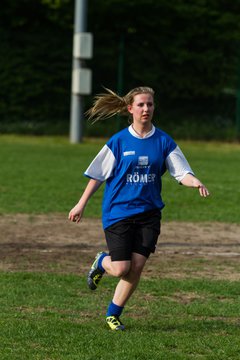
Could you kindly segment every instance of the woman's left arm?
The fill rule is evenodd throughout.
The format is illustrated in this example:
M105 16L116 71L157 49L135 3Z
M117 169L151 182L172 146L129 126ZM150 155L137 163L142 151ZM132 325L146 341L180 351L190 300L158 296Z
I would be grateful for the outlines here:
M167 168L170 173L179 183L188 187L198 188L201 196L206 197L210 194L207 188L202 183L199 179L196 178L189 164L181 150L178 146L168 155L165 162Z
M188 187L198 188L199 190L199 194L204 197L206 197L210 195L209 191L208 190L205 186L206 185L202 184L200 180L195 177L195 176L190 173L189 173L184 176L185 177L181 180L181 184Z

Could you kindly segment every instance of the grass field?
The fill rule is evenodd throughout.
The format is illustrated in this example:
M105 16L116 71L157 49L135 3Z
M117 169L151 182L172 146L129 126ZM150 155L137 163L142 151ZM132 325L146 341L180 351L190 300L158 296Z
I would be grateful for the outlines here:
M105 277L103 287L90 296L83 280L76 276L66 276L44 274L0 273L1 297L0 301L1 311L1 317L0 348L1 360L28 359L49 359L53 360L78 359L88 360L99 359L135 360L142 359L150 360L201 359L239 359L240 344L239 303L240 283L221 281L189 280L154 279L148 280L143 280L135 295L130 301L124 317L127 331L120 333L113 333L105 327L103 314L105 310L104 306L109 300L111 294L109 289L113 288L114 280Z
M142 279L139 287L129 303L123 315L123 320L127 330L121 333L110 332L104 322L106 304L111 300L112 292L116 279L105 277L101 286L96 292L90 293L82 276L70 274L31 272L16 272L0 271L0 360L93 360L97 359L136 360L178 360L193 359L230 360L240 359L240 324L239 319L240 281L214 280L210 278L161 278L154 276ZM66 138L43 138L8 136L0 136L0 211L1 215L23 213L32 214L47 213L67 213L81 194L87 180L81 174L103 144L103 141L88 141L78 145L70 145ZM215 221L240 223L239 212L240 189L240 144L179 142L196 175L209 187L212 195L207 199L201 199L194 190L181 187L166 174L163 180L163 195L166 205L164 216L165 221ZM91 217L99 217L101 213L101 190L90 202L85 215ZM201 259L192 259L185 267L197 266L201 267ZM4 241L0 233L0 244Z
M77 145L70 145L66 138L45 138L2 136L0 140L0 161L1 165L0 176L0 213L37 213L68 212L80 196L88 180L82 174L102 146L104 141L90 141ZM212 195L209 199L200 199L196 194L196 190L190 189L180 186L167 174L163 176L163 198L166 205L163 214L165 220L240 222L239 211L240 187L240 145L236 144L180 142L181 147L196 174L208 187ZM102 188L91 199L86 211L86 216L101 217L101 206Z

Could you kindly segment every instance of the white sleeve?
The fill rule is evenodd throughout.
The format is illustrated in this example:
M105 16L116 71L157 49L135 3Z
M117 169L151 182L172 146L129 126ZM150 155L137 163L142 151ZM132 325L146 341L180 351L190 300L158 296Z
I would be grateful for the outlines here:
M184 178L186 174L191 173L193 176L194 174L189 164L181 150L178 146L168 155L168 156L165 161L167 168L172 177L173 176L179 183Z
M111 176L116 165L116 160L114 155L110 149L107 145L104 145L104 146L97 155L91 163L87 169L84 174L89 177L97 180L104 181L110 177Z

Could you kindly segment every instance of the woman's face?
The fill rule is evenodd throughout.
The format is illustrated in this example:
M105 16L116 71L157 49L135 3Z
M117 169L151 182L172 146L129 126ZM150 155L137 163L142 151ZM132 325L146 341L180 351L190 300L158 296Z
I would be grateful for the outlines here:
M134 96L133 104L129 105L128 104L128 109L129 113L131 113L133 117L133 123L137 123L140 125L145 125L149 123L151 123L154 111L154 102L153 97L151 94L145 93L143 94L138 94Z

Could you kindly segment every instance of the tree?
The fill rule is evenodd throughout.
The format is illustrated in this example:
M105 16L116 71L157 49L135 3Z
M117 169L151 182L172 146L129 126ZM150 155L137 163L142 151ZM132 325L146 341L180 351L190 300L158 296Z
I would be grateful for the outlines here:
M227 98L222 91L227 88L235 89L238 57L237 53L240 41L240 5L239 0L232 2L225 0L178 0L174 2L167 0L88 0L88 30L94 34L94 57L88 64L93 70L93 94L100 92L104 86L117 90L119 86L118 71L120 56L124 57L124 70L123 79L124 93L133 87L144 84L154 88L165 112L171 112L174 107L178 117L188 118L190 112L204 111L211 114L218 108L226 107L226 102L233 107L234 98ZM74 0L2 0L0 16L0 65L2 70L0 74L0 129L3 122L9 124L18 122L26 127L26 122L35 126L28 131L45 131L50 131L53 124L62 124L62 131L68 131L70 101ZM91 96L86 99L91 103Z

